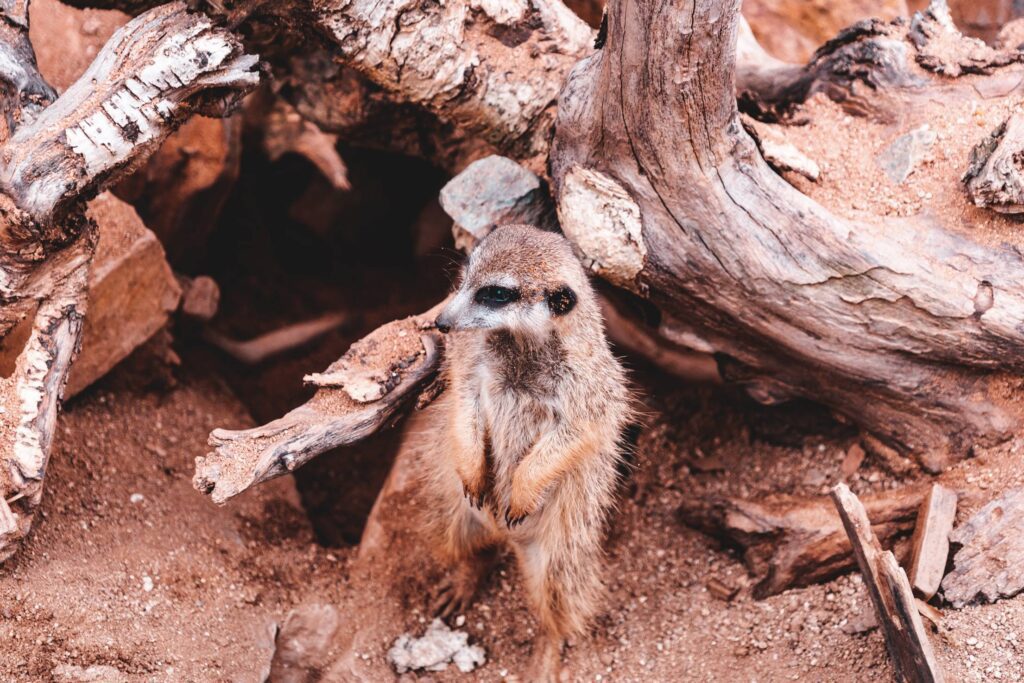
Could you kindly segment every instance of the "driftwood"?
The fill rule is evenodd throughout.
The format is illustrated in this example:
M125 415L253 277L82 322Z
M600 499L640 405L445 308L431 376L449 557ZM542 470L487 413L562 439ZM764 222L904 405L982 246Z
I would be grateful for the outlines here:
M921 504L911 545L912 549L908 575L911 585L915 592L926 600L931 599L937 592L945 572L949 551L949 535L952 530L957 506L957 493L939 484L932 484Z
M746 500L734 498L688 499L680 509L680 517L685 524L720 538L740 549L745 565L758 580L753 590L754 597L760 599L793 587L804 586L834 578L855 566L850 543L840 518L831 502L825 497L808 499L791 496L771 496L761 500ZM865 497L865 504L873 521L873 532L887 548L911 533L925 490L919 486Z
M970 164L963 178L968 193L975 205L989 208L1002 213L1015 214L1024 213L1024 136L1024 116L1015 112L972 151Z
M954 554L952 571L941 581L942 596L956 608L975 601L992 601L1013 596L1024 590L1024 489L1013 489L983 507L964 524L954 530L950 536L951 544L961 547Z
M710 0L676 0L665 5L625 0L609 5L607 44L573 71L561 96L550 169L563 229L610 280L648 297L662 311L686 322L718 356L730 359L724 378L757 386L761 377L771 383L771 397L810 396L847 416L901 452L912 453L933 472L964 456L973 444L991 444L1007 439L1021 420L1015 409L986 398L993 368L1016 371L1024 334L1017 324L1024 313L1024 299L1018 285L1024 275L1024 260L1015 249L987 246L929 218L846 221L806 197L771 171L739 123L735 99L737 12ZM965 43L964 55L940 19L942 2L909 25L874 22L847 31L815 58L832 60L826 71L811 67L817 85L786 96L791 102L828 83L850 89L882 107L920 106L930 87L951 97L985 85L983 79L951 85L920 65L947 74L956 69L934 63L933 40L941 40L962 72L1000 74L1001 53L983 65L973 43Z
M343 133L348 110L362 115L367 99L427 112L452 139L476 138L551 180L562 228L598 274L647 298L698 351L716 354L727 380L748 385L753 396L775 401L804 396L820 401L934 472L965 455L971 446L1005 441L1022 420L1016 407L996 400L999 370L1019 373L1024 299L1017 286L1024 274L1024 259L1011 248L983 242L933 216L840 218L775 175L739 122L735 92L746 112L781 121L813 94L823 93L853 112L889 122L948 98L1011 98L1024 70L1016 53L960 36L940 0L911 21L861 21L825 44L805 66L768 59L739 20L738 2L620 0L610 3L603 47L592 53L594 32L556 0L495 6L455 0L443 5L326 1L299 12L286 1L244 3L227 9L228 22L280 30L251 30L251 47L265 48L291 102L325 131ZM304 51L298 37L318 30L326 41ZM345 83L359 81L357 100L347 99ZM135 12L146 2L105 2Z
M0 24L6 40L0 42L5 113L0 145L0 337L21 326L28 331L11 376L0 380L0 498L5 499L4 532L0 537L0 561L10 555L28 532L39 502L60 399L81 338L90 265L97 241L95 226L85 215L85 201L136 167L192 112L221 113L257 82L256 58L245 55L238 41L202 15L189 13L181 2L157 8L122 27L99 53L87 72L57 99L38 74L27 34L27 2L0 3Z
M211 328L204 328L202 333L203 339L239 362L249 365L257 365L276 355L298 348L331 331L344 325L349 317L342 313L330 313L314 319L286 326L244 341L236 340Z
M238 431L218 429L210 434L211 454L196 459L195 487L220 505L254 485L293 471L317 455L337 447L361 440L399 419L402 410L413 404L437 373L442 355L438 336L423 331L430 327L440 308L435 308L422 315L389 323L353 345L345 355L321 374L308 376L306 380L320 388L312 399L277 420L256 428Z
M850 540L861 572L884 634L887 647L898 679L910 683L941 683L944 678L925 631L907 576L891 552L884 551L874 533L865 508L844 483L832 489L831 495Z

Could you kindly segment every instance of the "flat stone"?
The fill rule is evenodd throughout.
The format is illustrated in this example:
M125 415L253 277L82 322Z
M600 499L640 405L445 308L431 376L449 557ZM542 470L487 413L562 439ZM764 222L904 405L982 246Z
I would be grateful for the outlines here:
M81 352L70 372L65 397L73 396L101 377L164 326L179 302L180 288L166 260L162 246L153 233L147 229L132 207L109 193L103 193L89 204L89 215L99 225L99 242L90 273L88 311L85 319Z
M494 154L472 163L441 189L440 205L455 222L453 229L457 247L468 251L499 224L530 224L542 229L555 229L554 209L545 184L540 178L513 160Z
M903 184L919 165L930 156L930 150L937 138L937 134L925 125L900 136L881 152L877 159L880 166L894 183Z

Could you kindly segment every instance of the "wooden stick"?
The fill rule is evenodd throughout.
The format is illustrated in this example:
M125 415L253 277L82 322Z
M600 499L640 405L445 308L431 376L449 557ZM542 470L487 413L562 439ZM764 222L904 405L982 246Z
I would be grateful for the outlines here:
M921 505L912 542L912 551L909 574L909 578L914 591L926 601L933 597L937 592L944 575L950 547L949 535L953 528L957 505L957 493L939 484L932 484Z
M376 399L355 400L345 386L323 386L308 402L266 425L241 431L217 429L210 434L210 444L215 449L204 457L197 457L193 485L219 505L255 485L293 471L321 453L365 438L397 420L403 409L411 405L429 384L439 369L441 356L441 341L436 335L420 332L432 323L437 311L437 307L421 315L389 323L355 344L323 374L332 376L343 366L362 378L377 377L381 387ZM361 374L351 370L358 365L364 366Z
M856 558L885 636L887 648L891 656L898 679L910 683L940 683L944 678L928 639L907 577L891 552L883 551L873 532L866 512L859 500L842 482L832 489L831 495L853 547Z
M204 328L202 335L203 339L240 362L249 365L256 365L275 355L300 347L342 325L349 319L347 315L340 313L330 313L314 319L286 326L245 341L238 341L209 328Z

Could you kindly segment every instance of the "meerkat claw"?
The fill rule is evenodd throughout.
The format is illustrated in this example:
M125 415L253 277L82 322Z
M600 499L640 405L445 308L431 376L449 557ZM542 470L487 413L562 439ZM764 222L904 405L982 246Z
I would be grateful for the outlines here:
M510 506L506 508L505 516L504 516L507 527L511 529L516 527L523 523L528 514L524 514L516 516L512 516L511 512L511 508Z
M483 493L475 494L468 485L464 484L463 487L463 494L470 506L478 510L482 510L483 508L485 495Z

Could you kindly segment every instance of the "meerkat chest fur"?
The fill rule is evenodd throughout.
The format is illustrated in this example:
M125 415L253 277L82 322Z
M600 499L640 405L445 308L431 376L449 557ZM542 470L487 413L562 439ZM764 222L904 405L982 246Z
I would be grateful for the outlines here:
M550 431L572 411L567 410L566 401L572 398L564 395L563 386L567 373L565 351L559 338L553 334L542 340L517 339L507 331L494 331L481 336L471 379L478 409L478 415L487 445L489 465L497 482L506 481L511 470L542 435Z

